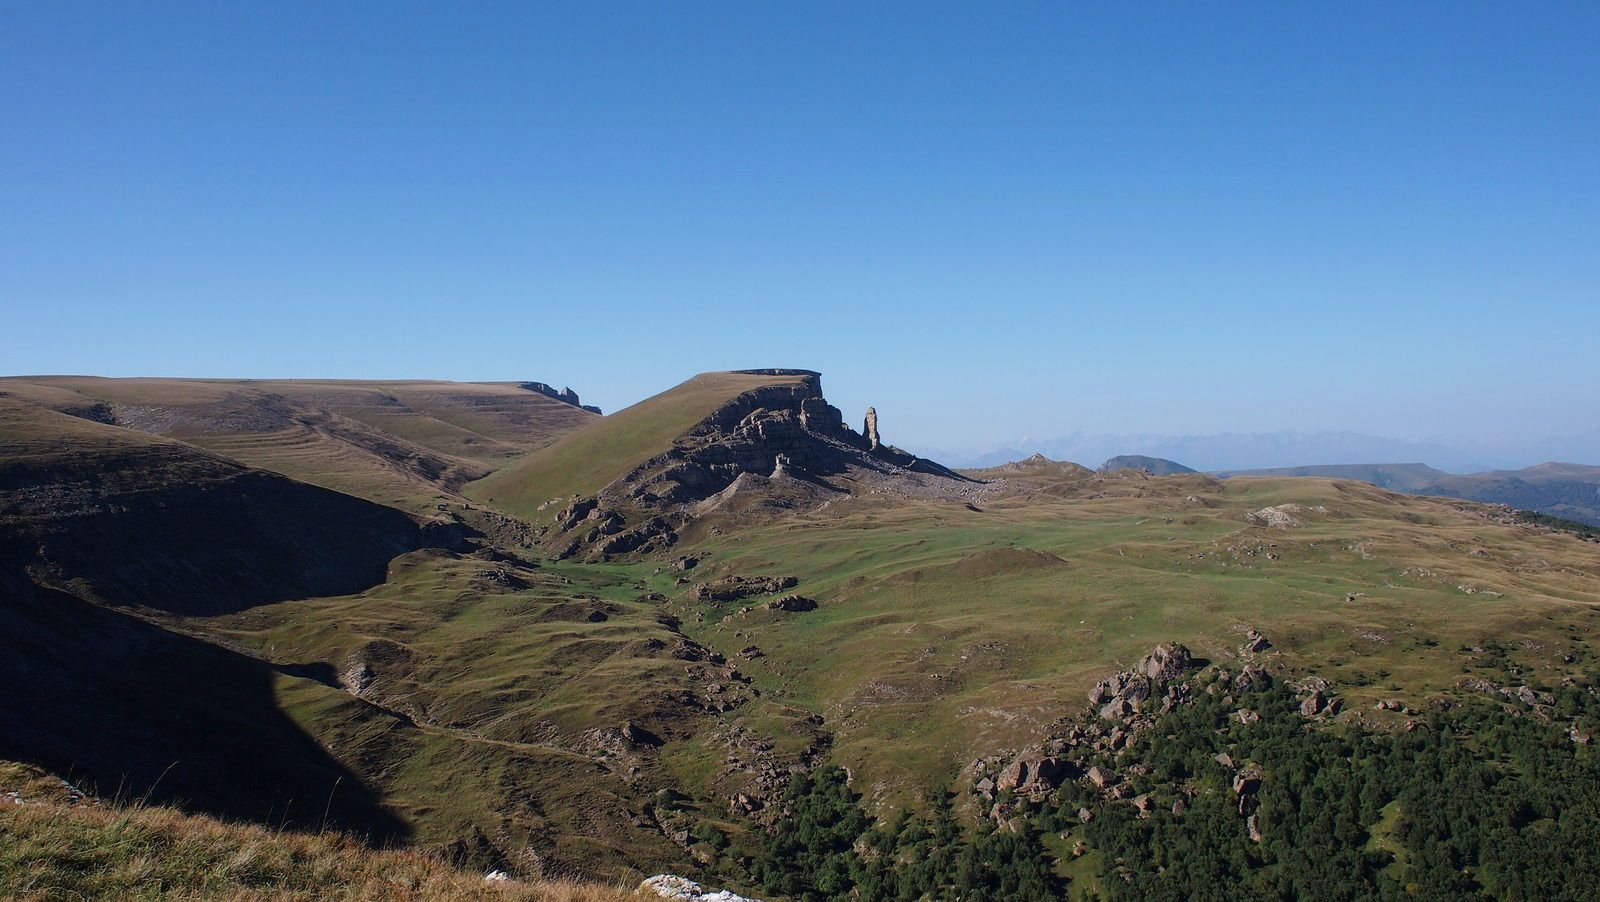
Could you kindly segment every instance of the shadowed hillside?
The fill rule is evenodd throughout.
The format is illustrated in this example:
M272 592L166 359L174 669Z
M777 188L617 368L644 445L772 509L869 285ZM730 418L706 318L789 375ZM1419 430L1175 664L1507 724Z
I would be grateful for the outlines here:
M358 591L383 580L388 560L423 543L424 531L405 513L241 465L182 443L59 413L7 396L0 396L0 561L40 582L97 600L191 614L213 613L276 600Z
M338 825L385 843L406 838L410 829L386 810L363 783L279 710L273 685L278 676L270 665L57 591L34 587L13 571L0 573L0 630L6 637L6 653L0 656L0 757L31 762L87 782L103 793L155 800L227 817L299 828Z

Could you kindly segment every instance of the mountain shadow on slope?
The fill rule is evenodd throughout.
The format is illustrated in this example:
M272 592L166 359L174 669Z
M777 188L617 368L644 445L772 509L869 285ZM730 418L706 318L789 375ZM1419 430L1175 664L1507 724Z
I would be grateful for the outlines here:
M143 799L228 818L293 829L340 828L388 845L408 838L408 826L380 805L376 795L285 715L275 703L273 668L265 663L53 589L34 586L15 568L0 573L0 634L8 637L0 668L0 758L25 761L92 785L98 794Z

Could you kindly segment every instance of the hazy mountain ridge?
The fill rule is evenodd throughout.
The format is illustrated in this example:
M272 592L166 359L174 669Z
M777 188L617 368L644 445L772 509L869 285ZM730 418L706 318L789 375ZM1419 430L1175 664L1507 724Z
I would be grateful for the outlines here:
M1043 440L1026 439L981 453L958 453L925 446L915 450L949 465L970 468L990 467L1041 453L1052 459L1092 462L1119 455L1139 455L1169 459L1204 472L1297 467L1324 461L1424 461L1448 473L1474 473L1497 469L1513 469L1544 460L1600 460L1600 431L1529 441L1499 442L1486 439L1413 441L1351 431L1278 431L1262 433L1228 433L1179 435L1146 433L1125 434L1080 432Z

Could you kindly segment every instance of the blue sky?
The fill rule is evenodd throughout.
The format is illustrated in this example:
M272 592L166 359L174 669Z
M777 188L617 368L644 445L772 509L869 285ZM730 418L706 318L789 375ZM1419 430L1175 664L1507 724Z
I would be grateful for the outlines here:
M1600 59L1600 6L1593 4L1150 4L1128 13L1104 4L526 4L0 3L0 373L543 379L613 410L705 369L783 365L822 369L830 396L852 418L875 403L891 441L976 451L1028 436L1345 429L1407 438L1492 435L1498 441L1589 432L1600 422Z

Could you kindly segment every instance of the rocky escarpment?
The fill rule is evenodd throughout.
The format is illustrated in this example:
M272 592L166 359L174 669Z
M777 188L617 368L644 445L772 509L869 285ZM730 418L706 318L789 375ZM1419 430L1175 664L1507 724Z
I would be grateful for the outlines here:
M559 391L549 384L535 381L519 383L519 387L526 390L533 391L582 409L597 414L602 414L601 408L595 406L582 404L579 395L569 387L565 387Z
M245 466L185 444L83 420L23 403L0 402L0 568L31 581L91 600L191 614L212 614L285 599L352 593L384 581L390 559L426 545L456 546L463 538L465 527L441 521L424 524L397 510Z
M945 468L882 442L877 433L877 412L868 410L865 436L846 425L841 412L823 397L820 374L810 371L774 370L743 373L803 377L748 390L727 401L674 441L671 449L643 462L590 497L570 499L542 538L562 558L580 555L599 557L666 548L676 541L678 530L698 517L717 512L754 507L789 510L813 506L863 483L898 478L955 485L971 482ZM848 485L835 478L850 476Z

